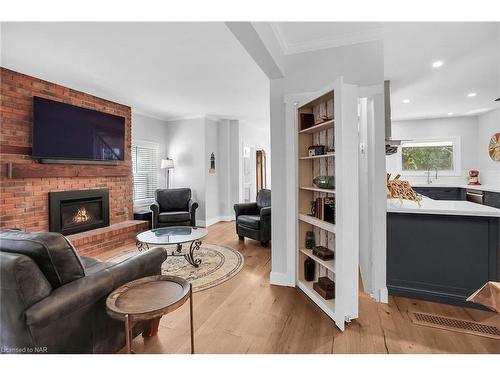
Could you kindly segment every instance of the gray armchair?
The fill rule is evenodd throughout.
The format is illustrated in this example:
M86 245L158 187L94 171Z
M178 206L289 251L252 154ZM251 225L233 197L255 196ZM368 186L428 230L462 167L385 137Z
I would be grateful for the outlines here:
M271 238L271 190L263 189L257 195L256 202L248 203L235 204L234 207L236 219L236 231L240 240L244 240L244 236L261 242L262 246L267 246Z
M0 348L12 353L115 353L125 346L123 322L110 318L106 311L106 299L110 292L128 282L136 279L161 273L161 265L166 259L167 253L161 248L154 248L119 263L103 262L93 258L79 257L72 245L64 236L58 233L29 233L20 231L8 230L0 233L0 274L1 278L0 291ZM134 329L134 337L143 332L148 334L153 321L139 323Z
M158 189L155 193L155 198L156 202L151 205L150 208L152 212L152 227L155 228L170 226L196 226L196 210L198 207L198 203L191 199L191 189L187 188L179 188L175 189Z

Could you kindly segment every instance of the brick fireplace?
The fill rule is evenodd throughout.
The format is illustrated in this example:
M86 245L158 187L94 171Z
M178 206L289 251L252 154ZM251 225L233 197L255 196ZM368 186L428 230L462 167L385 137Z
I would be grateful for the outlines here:
M130 107L90 95L79 91L0 67L1 96L0 103L0 155L1 163L0 186L0 228L17 228L28 231L49 231L49 193L97 189L107 190L109 198L109 228L92 229L102 237L106 237L110 246L112 237L121 237L120 243L135 236L134 231L142 230L141 222L133 222L133 188L131 162L131 111ZM54 165L40 164L31 158L31 142L33 114L33 95L78 106L125 117L125 157L115 165L74 165L70 164ZM74 241L80 241L82 246L90 243L85 238L85 233L96 238L95 233L86 231L75 235ZM94 252L98 250L98 246L90 246Z

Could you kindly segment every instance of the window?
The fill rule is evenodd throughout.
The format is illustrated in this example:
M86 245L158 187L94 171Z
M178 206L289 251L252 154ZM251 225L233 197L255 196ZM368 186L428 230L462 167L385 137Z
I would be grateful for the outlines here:
M440 173L446 175L460 175L459 145L459 139L438 139L436 140L427 140L405 141L401 142L400 160L401 166L400 170L405 174L410 175L420 175L425 173L429 169L434 170L436 167Z
M132 144L132 162L133 174L134 194L133 198L135 203L146 203L153 200L155 191L158 186L158 150L159 146L157 143L135 140Z

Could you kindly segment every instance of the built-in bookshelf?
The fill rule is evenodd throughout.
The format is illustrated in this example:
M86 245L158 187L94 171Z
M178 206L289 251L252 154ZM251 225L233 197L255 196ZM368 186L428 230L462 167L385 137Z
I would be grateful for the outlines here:
M306 98L297 106L297 166L298 170L297 193L298 198L297 275L297 286L307 295L329 316L334 320L339 328L344 331L344 322L357 318L358 310L358 215L358 177L357 94L355 86L343 84L340 78L332 88L319 96ZM307 232L313 232L316 244L326 247L334 251L335 259L323 260L305 246ZM335 283L335 299L325 299L313 289L313 284L320 277L326 276ZM323 220L312 210L317 209L317 198L322 198L318 202L330 202L329 208L331 213L331 202L334 201L335 213L333 219L329 213L328 220ZM335 176L335 187L314 186L313 179L318 176ZM314 261L314 281L305 281L304 262L309 258ZM310 154L310 149L318 144L323 151L319 154Z

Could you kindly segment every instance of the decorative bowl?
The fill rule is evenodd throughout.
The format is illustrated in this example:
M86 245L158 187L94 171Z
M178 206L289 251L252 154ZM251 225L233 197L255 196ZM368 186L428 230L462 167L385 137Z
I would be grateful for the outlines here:
M335 187L335 176L318 176L313 179L313 184L319 188L326 189L334 189Z

